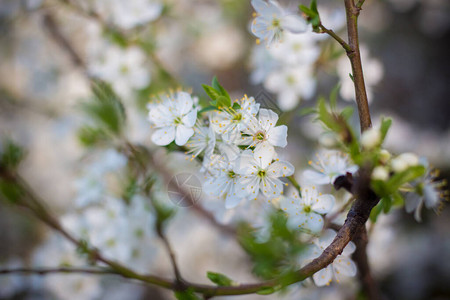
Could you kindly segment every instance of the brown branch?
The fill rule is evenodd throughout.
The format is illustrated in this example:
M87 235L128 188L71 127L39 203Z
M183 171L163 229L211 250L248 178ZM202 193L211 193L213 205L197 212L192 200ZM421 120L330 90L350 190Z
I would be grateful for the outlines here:
M362 227L353 240L356 246L356 249L352 256L352 257L356 264L358 269L358 276L362 286L362 292L366 295L368 300L374 300L381 299L380 293L376 282L372 276L366 250L368 243L368 237L366 228Z
M182 290L186 289L186 286L182 277L177 263L176 260L174 252L169 242L167 237L164 232L162 226L157 226L157 230L156 230L158 235L161 239L162 240L170 259L174 273L176 280L178 286L177 289Z
M74 48L71 43L61 32L54 18L51 14L47 12L44 15L43 23L45 27L50 35L54 40L70 57L73 64L78 67L84 69L85 65L84 61Z
M352 73L355 89L356 100L358 108L361 130L364 131L372 126L369 108L363 73L360 53L357 23L360 9L355 5L353 0L344 0L345 4L347 20L347 27L349 43L351 50L347 54L350 60L352 68Z
M346 51L347 52L351 52L352 50L350 46L340 37L332 30L327 28L321 23L320 22L319 27L321 30L320 34L321 33L325 33L327 34L337 41Z
M70 267L63 267L59 268L26 268L4 269L0 269L0 275L13 274L34 274L43 275L59 273L63 273L67 274L72 273L93 274L98 275L118 275L118 273L111 269L101 268L96 268Z

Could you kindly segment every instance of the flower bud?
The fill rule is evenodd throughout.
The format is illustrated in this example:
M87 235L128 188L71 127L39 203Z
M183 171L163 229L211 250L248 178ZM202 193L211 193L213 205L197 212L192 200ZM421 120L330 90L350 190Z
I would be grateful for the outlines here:
M391 161L391 165L392 169L396 172L401 172L412 166L416 166L419 162L419 158L415 154L411 153L403 153L398 156Z
M368 150L372 149L379 145L381 141L381 134L378 129L373 128L367 129L369 130L364 131L361 137L361 143L364 148Z
M385 149L381 149L380 154L380 159L381 163L386 164L389 160L391 158L391 154Z
M388 170L384 167L380 166L378 166L373 170L372 175L372 179L376 180L380 180L385 181L389 178L389 174Z

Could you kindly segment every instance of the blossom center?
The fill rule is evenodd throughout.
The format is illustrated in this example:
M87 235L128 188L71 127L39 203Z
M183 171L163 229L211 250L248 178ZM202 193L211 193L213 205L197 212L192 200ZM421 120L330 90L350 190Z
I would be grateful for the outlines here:
M260 131L256 133L255 138L260 141L263 141L265 139L265 135L264 132Z
M182 121L180 117L176 117L174 120L174 124L178 125L183 123L182 122Z
M273 28L277 28L280 27L280 20L276 18L275 17L272 21L272 26Z
M264 170L259 170L257 176L261 178L264 178L266 175L266 171Z
M242 119L242 115L243 114L239 113L234 115L232 120L235 121L241 121Z
M305 213L310 213L312 211L311 206L307 205L306 207L305 205L303 209Z
M228 172L228 177L231 178L235 178L236 176L235 172L231 170Z

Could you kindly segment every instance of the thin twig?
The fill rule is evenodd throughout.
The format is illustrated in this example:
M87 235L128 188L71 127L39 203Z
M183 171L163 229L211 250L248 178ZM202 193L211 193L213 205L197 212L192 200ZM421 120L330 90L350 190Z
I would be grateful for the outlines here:
M340 37L332 30L327 28L321 23L318 25L322 32L320 33L325 33L327 34L337 41L346 51L346 52L350 52L351 51L351 47Z
M173 269L177 284L179 285L179 289L181 290L185 289L185 285L178 266L176 260L174 252L169 242L167 237L164 232L162 227L160 225L157 229L158 236L161 238L168 254L169 254L170 259Z
M90 274L101 275L107 275L109 274L114 275L118 275L118 273L111 269L107 268L96 268L70 267L62 267L60 268L26 268L4 269L0 269L0 275L13 274L34 274L43 275L59 273L67 273L65 274L74 273Z
M365 1L366 0L359 0L356 5L357 8L361 10L363 5Z

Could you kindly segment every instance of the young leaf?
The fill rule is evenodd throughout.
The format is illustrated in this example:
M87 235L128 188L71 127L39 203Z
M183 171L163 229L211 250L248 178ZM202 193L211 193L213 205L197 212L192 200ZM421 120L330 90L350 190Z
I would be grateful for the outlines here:
M219 96L216 100L216 104L218 108L230 107L231 105L231 100L225 96Z
M335 85L331 92L329 97L330 99L330 106L332 109L336 109L337 105L337 99L338 93L340 89L340 83L339 83Z
M175 295L176 299L181 300L199 300L201 299L197 297L191 289L188 289L184 291L175 291Z
M381 134L381 141L385 141L384 140L386 136L388 131L392 124L392 119L388 118L383 118L381 122L380 130Z
M208 279L212 280L211 281L219 286L231 286L233 283L233 281L229 278L226 276L222 274L208 271L207 274Z
M221 94L212 87L211 87L207 85L203 84L202 86L205 91L207 94L213 101L217 99L217 98L221 96Z
M223 96L229 98L231 103L231 99L228 93L219 83L216 76L214 76L212 82L212 87Z

